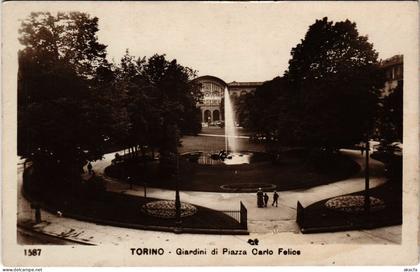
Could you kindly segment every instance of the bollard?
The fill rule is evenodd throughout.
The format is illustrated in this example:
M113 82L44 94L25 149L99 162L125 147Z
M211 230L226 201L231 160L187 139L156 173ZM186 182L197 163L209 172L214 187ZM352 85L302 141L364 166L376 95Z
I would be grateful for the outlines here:
M132 180L130 176L128 176L127 179L128 182L130 187L128 188L133 189L133 187Z
M144 185L144 198L147 198L147 186L146 188L147 184L145 182Z
M35 210L35 220L36 224L37 224L41 223L42 219L41 221L41 211L39 207L38 206Z
M33 203L32 205L31 203L31 208L35 209L35 223L38 224L42 222L41 215L40 205L37 203Z

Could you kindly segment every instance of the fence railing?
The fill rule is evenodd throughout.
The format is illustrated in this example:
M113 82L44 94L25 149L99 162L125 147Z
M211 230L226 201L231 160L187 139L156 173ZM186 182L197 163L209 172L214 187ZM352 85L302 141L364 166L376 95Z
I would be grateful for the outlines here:
M241 201L240 203L240 210L220 210L218 211L222 212L236 220L240 224L243 229L247 229L247 210L245 206Z
M300 202L298 200L297 205L297 212L296 221L301 228L303 227L304 221L304 209Z
M220 210L220 211L236 220L238 222L240 222L240 210Z
M241 201L240 204L240 223L244 229L247 229L247 210L245 206Z

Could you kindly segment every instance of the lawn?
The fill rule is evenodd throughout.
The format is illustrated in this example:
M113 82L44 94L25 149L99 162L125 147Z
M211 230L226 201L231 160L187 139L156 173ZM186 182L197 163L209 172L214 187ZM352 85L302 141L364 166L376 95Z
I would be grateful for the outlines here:
M333 210L326 208L325 203L330 199L324 199L309 206L304 209L304 222L300 224L301 232L306 233L327 232L348 230L367 229L402 224L402 191L394 186L393 182L388 181L387 183L378 187L369 190L370 197L374 197L382 200L385 204L385 208L381 210L375 211L365 214L363 212L355 213ZM363 195L364 191L359 191L349 195Z
M312 204L305 208L299 223L302 233L325 232L374 228L402 224L402 157L395 156L393 162L388 165L388 171L385 173L388 179L386 183L377 187L369 189L369 196L375 198L383 203L382 208L377 210L373 209L370 213L365 213L363 208L358 212L351 212L327 208L325 204L331 199L325 199ZM349 196L364 196L364 191L360 191L349 194Z
M51 187L47 190L39 190L39 188L34 188L38 192L34 193L31 186L33 179L27 170L24 179L24 183L26 184L23 188L25 197L33 203L38 203L42 209L55 213L60 212L62 216L68 217L100 224L151 230L168 231L173 231L180 226L176 224L176 218L163 218L150 215L144 212L144 204L156 201L160 199L142 197L113 192L103 191L98 191L88 194L91 196L87 198L85 190L79 190L78 194L69 193L69 190L59 190L51 191ZM194 205L196 209L196 213L190 216L182 217L181 227L186 232L198 233L241 234L247 234L247 230L237 221L230 216L220 211L210 209L200 206Z
M244 192L240 187L249 188L253 183L257 189L260 184L274 186L278 191L308 188L337 181L347 178L360 170L359 165L349 158L339 153L325 156L302 149L285 149L273 164L272 159L251 164L235 165L203 165L191 162L182 156L179 161L179 185L181 190L192 191L231 192ZM129 163L109 166L105 170L106 175L124 180L129 176L133 182L141 184L146 183L152 187L174 189L175 185L174 176L167 175L166 171L159 165L158 161L150 162L146 164L134 161ZM189 136L182 138L180 153L199 151L210 152L217 152L224 148L224 137L204 136ZM249 139L238 139L242 151L260 152L265 150L265 146L261 144L249 143ZM206 134L218 134L222 130L214 128L207 128ZM226 190L222 188L231 188L236 186L238 190Z

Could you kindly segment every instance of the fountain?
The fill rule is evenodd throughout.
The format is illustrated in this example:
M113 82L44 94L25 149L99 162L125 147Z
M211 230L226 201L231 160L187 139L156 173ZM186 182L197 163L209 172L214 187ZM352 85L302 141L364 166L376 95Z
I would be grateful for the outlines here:
M195 151L183 153L182 158L184 161L184 171L186 178L193 180L199 180L201 179L208 180L208 186L212 186L213 182L217 184L219 190L226 192L256 192L258 188L262 188L265 192L276 189L276 185L267 182L265 179L261 180L258 178L252 179L249 175L256 172L254 168L263 169L272 168L271 163L272 159L271 155L265 152L257 151L248 151L243 149L242 146L248 146L246 137L238 135L240 131L236 125L234 105L232 102L227 88L224 89L224 135L219 133L211 135L207 135L202 138L204 143L207 137L220 137L216 140L212 139L214 146L205 151Z
M224 94L224 108L225 130L225 150L227 153L230 151L233 153L237 152L237 136L234 117L234 112L233 107L228 91L227 87L225 87Z
M225 130L225 153L221 159L224 163L228 165L245 164L249 164L251 154L247 153L238 153L238 144L235 121L233 105L230 98L227 87L225 87L224 94L224 108Z
M184 156L189 162L196 163L203 165L225 165L229 166L236 165L252 164L257 162L266 161L270 158L267 154L260 152L248 152L239 149L239 138L237 134L237 128L235 124L235 115L234 106L231 100L227 87L225 87L224 94L224 114L225 132L222 136L224 139L224 149L216 152L210 152L210 153L199 151L186 153Z

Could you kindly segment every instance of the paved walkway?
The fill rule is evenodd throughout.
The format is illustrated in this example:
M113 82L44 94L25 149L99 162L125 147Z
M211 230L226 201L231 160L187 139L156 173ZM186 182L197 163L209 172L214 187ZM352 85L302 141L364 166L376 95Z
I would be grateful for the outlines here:
M296 190L280 192L279 207L256 208L256 193L221 193L181 191L181 201L199 205L218 210L238 209L240 200L244 203L248 210L248 225L251 237L257 237L264 240L268 243L273 240L272 235L279 235L284 243L307 244L364 243L386 244L400 243L401 237L401 226L386 227L372 230L314 234L300 234L295 220L296 214L296 204L298 200L302 203L304 207L319 200L364 189L363 170L354 176L346 180L305 190ZM111 244L118 245L128 243L134 239L141 245L161 243L161 244L185 241L189 246L194 247L193 241L197 241L197 246L207 245L211 246L221 242L231 244L240 240L246 242L249 236L235 236L178 234L130 229L99 225L63 217L43 211L42 216L43 222L32 227L34 231L57 237L65 238L70 241L93 244ZM108 177L104 177L107 181L107 189L111 191L120 192L127 194L143 196L144 190L143 186L134 186L131 190L128 185ZM34 213L27 201L19 193L18 210L18 224L29 226L33 221ZM383 166L379 161L371 160L371 187L378 186L384 182L383 173ZM165 199L174 199L174 191L147 187L147 196ZM93 164L93 168L98 175L103 175L105 167L109 165L115 153L105 154L104 159ZM363 158L359 152L348 150L342 151L350 156L363 167ZM23 172L23 165L19 165L19 173ZM201 239L190 240L195 236Z

